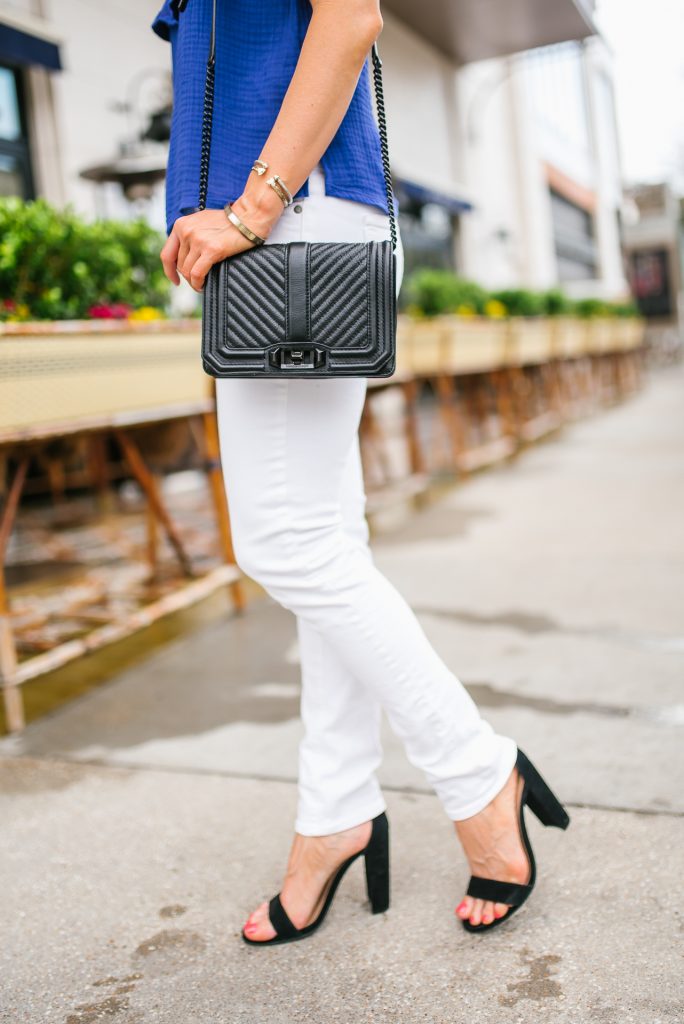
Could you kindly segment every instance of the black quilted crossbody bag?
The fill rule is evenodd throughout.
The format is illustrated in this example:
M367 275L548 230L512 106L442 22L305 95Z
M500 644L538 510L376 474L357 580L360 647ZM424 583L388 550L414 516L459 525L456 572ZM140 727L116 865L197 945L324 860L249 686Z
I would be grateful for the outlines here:
M396 352L396 232L380 59L375 43L371 52L382 159L388 207L391 241L343 243L310 242L269 243L231 256L211 267L203 291L201 354L204 369L211 377L388 377L394 372ZM214 0L210 44L205 87L198 210L206 207L212 127L216 50L216 0Z

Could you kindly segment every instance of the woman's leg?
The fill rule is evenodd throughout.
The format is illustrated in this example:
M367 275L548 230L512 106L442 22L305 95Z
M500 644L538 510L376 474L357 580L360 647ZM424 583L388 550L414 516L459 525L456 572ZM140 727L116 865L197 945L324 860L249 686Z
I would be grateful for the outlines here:
M362 687L377 722L377 702L384 700L394 729L404 738L410 758L431 778L451 818L476 814L463 827L492 816L510 786L515 744L493 734L456 678L434 653L407 605L372 565L366 543L356 546L348 529L344 538L345 457L358 441L357 430L366 382L358 379L315 381L217 381L222 456L239 561L285 606L295 611L303 641L303 712L309 723L303 747L303 779L298 820L310 836L296 835L282 894L294 922L302 927L314 911L313 899L333 866L366 844L375 789L374 769L379 755L376 727L366 733L366 767L362 773L342 773L342 785L325 797L325 765L317 755L327 728L335 737L338 764L342 764L354 717L348 704ZM359 204L317 195L313 190L301 217L301 206L287 209L271 240L366 241L388 235L383 218ZM326 682L342 682L346 689L334 710L317 702L316 693L326 694ZM267 939L272 932L264 904L252 918L252 937ZM354 817L346 812L356 806L360 825L327 835L334 818L341 827ZM354 612L353 576L366 596ZM400 240L398 254L398 282L404 265ZM373 631L373 613L383 620L383 629ZM432 747L430 733L441 751L453 750L445 758ZM481 827L483 834L497 825L495 820ZM504 800L503 817L514 805ZM359 606L372 613L370 619L359 612ZM330 761L329 776L339 779ZM468 855L473 871L478 858ZM414 656L404 659L408 647ZM354 750L353 735L347 749Z
M333 378L321 380L273 380L225 379L217 381L218 416L223 467L238 563L277 600L323 637L347 675L355 678L383 705L412 762L426 773L451 820L467 819L486 807L510 779L517 751L514 741L496 734L481 716L466 690L434 651L410 607L343 529L340 499L345 467L357 430L365 392L364 380ZM281 896L291 917L299 928L307 922L331 864L344 859L367 841L368 807L359 803L356 826L328 837L329 816L308 823L312 835L330 838L332 846L314 838L314 868L303 835L297 835ZM271 931L262 905L253 937L267 939ZM325 686L325 680L318 676L315 684Z
M278 601L323 636L339 663L382 704L395 731L403 740L409 759L427 775L452 821L472 816L489 803L511 774L517 751L513 740L497 735L479 713L468 693L434 650L409 605L343 529L340 499L345 467L356 436L365 394L364 379L225 379L216 381L222 461L238 563ZM326 831L323 820L318 835Z
M307 620L297 617L302 681L301 711L304 733L299 752L299 798L295 830L301 835L313 836L341 832L360 822L370 820L386 808L375 773L383 757L380 736L381 709L377 698L340 661L325 636ZM372 558L368 542L369 531L365 515L365 497L358 439L357 435L344 469L341 494L342 529L368 561Z

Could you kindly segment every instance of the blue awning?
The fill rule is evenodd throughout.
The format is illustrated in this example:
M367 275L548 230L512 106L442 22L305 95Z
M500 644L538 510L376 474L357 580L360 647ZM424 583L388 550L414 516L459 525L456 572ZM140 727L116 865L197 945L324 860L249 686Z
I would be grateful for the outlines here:
M474 205L469 200L444 193L404 178L398 178L395 189L400 203L405 198L423 203L434 203L456 214L472 210Z
M36 65L58 71L62 69L61 57L58 45L46 39L31 34L5 24L0 21L0 61L21 65Z

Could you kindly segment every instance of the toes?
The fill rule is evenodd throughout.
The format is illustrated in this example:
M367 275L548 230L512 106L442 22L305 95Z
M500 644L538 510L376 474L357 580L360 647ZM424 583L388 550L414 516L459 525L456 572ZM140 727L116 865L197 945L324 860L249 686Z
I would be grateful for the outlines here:
M494 916L498 919L502 918L508 913L510 909L509 905L501 903L494 903L493 908Z
M474 901L471 897L465 896L459 905L456 909L456 914L460 919L465 920L469 918L473 907Z
M483 906L481 918L481 923L484 925L490 925L494 919L494 904L488 900Z
M243 930L246 937L254 941L265 941L274 937L276 933L270 921L268 914L268 903L264 902L248 918Z
M482 918L484 903L481 899L477 899L473 901L470 916L470 923L474 925L478 925L482 923Z
M466 896L457 907L455 913L462 920L467 920L474 925L488 925L505 916L510 910L510 905L479 900Z

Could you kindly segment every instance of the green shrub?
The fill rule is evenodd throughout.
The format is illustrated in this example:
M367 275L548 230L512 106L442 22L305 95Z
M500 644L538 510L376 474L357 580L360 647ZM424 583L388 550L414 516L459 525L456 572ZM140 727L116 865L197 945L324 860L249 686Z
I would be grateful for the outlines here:
M23 319L61 319L84 318L92 306L124 303L134 309L145 306L165 307L170 284L164 275L158 255L165 239L142 219L124 222L102 220L87 224L71 207L59 211L42 199L26 203L16 198L0 198L0 307L5 304L6 315L19 308Z
M543 299L541 294L527 289L507 289L490 293L493 299L502 303L506 308L510 316L525 316L530 317L542 315L545 311Z
M405 302L410 309L428 316L435 316L441 314L461 312L482 313L488 297L487 291L475 283L461 278L446 270L424 268L414 271L408 278L404 287Z
M543 306L543 313L548 316L556 316L569 315L572 313L573 303L563 291L557 288L547 290L547 291L541 294L541 298Z
M607 316L611 315L610 305L603 300L596 298L588 298L575 301L573 305L575 315L581 318L586 319L603 316Z
M611 303L611 309L612 315L622 318L632 318L640 316L640 312L635 302L631 301L630 302L618 303Z
M588 318L599 316L632 317L641 315L634 302L609 302L596 298L572 300L559 288L553 288L541 293L526 289L507 289L490 292L475 283L462 278L450 271L430 268L418 268L408 277L402 291L406 311L412 315L429 316L453 313L483 315L498 318L504 316L559 316L564 315Z

